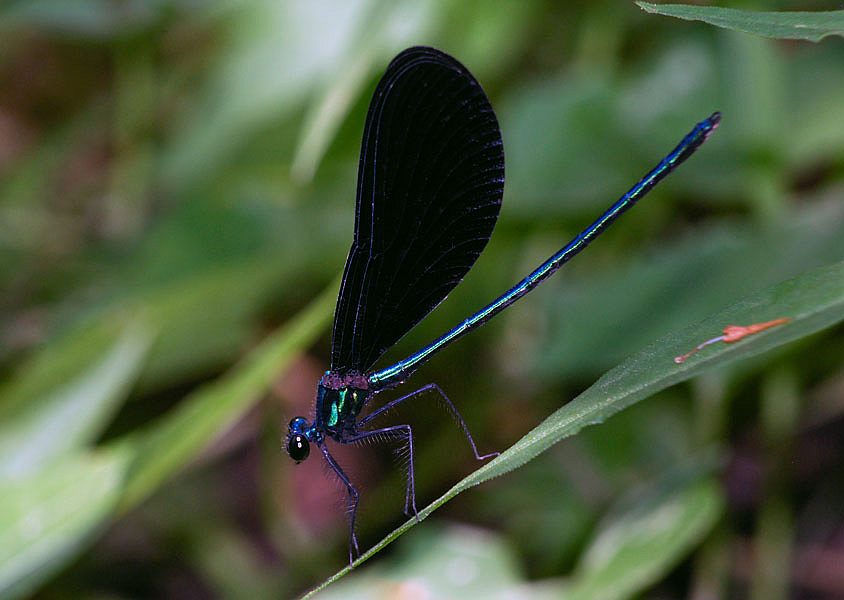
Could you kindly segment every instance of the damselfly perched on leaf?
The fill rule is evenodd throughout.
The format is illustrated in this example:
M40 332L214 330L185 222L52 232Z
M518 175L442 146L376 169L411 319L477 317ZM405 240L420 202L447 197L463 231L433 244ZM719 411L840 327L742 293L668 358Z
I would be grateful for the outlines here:
M380 357L443 300L468 272L490 239L501 206L504 183L504 152L497 119L481 86L463 65L443 52L423 46L405 50L391 62L376 89L367 114L359 162L354 239L346 263L333 323L330 368L318 383L314 418L297 417L290 421L286 444L290 457L299 463L307 458L313 443L347 489L351 560L360 552L354 529L359 493L328 450L327 441L348 444L374 439L395 439L405 444L409 459L404 510L409 515L417 515L414 473L413 429L405 424L376 428L371 423L395 406L430 390L440 394L465 434L476 458L482 461L499 453L480 454L463 417L437 384L431 383L366 413L376 395L404 383L416 369L449 344L478 327L528 293L586 247L614 221L699 148L718 125L721 115L717 112L697 124L674 150L586 229L508 291L406 359L374 371L373 367Z

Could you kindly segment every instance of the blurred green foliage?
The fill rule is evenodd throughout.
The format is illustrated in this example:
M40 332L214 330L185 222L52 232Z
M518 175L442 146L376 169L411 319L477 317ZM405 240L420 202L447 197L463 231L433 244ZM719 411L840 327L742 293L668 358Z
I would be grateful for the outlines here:
M288 418L308 412L326 358L336 281L351 239L358 146L369 95L389 58L408 45L432 44L458 57L485 86L503 126L508 179L501 219L491 243L462 286L387 356L399 359L504 290L583 227L659 159L697 121L717 108L725 115L720 130L695 157L562 273L515 307L426 366L413 382L437 381L460 407L482 449L512 450L476 472L464 439L433 401L394 415L415 425L418 502L460 526L426 522L325 594L412 593L415 584L438 596L484 594L484 583L528 597L631 597L647 589L659 596L779 598L844 594L840 571L823 567L844 551L844 414L842 302L844 240L844 51L834 17L821 24L834 35L821 43L784 42L647 14L631 3L526 1L232 0L14 0L0 5L0 375L0 597L286 597L304 593L344 565L347 540L338 487L314 460L293 468L279 444ZM354 448L339 454L363 492L359 534L368 548L402 522L402 475L385 448ZM669 360L737 319L743 324L789 315L794 323L678 367ZM740 30L761 25L739 11L718 24ZM556 446L556 441L653 394L657 395ZM828 4L772 2L764 9L826 10ZM456 493L519 466L515 470L447 503ZM775 27L795 26L785 15Z

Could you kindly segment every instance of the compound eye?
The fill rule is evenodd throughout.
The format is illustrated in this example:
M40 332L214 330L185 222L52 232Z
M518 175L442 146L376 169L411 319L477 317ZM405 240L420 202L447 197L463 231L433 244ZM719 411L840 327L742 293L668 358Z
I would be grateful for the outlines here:
M308 423L306 419L302 417L295 417L290 421L289 426L289 431L296 433L303 433L308 426Z
M298 463L304 461L309 455L310 450L309 443L306 437L302 435L297 434L290 437L287 444L287 452L292 459Z

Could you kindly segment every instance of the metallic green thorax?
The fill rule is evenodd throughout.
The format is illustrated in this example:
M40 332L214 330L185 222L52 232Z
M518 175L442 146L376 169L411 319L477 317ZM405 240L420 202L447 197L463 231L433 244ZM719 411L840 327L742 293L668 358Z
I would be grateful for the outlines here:
M334 427L340 422L340 414L344 412L348 406L347 399L349 391L347 387L346 389L339 390L338 400L332 401L330 405L330 415L326 424L330 427Z
M316 407L317 411L316 425L320 429L326 431L329 435L353 427L354 421L361 409L367 394L367 390L362 390L351 387L343 387L339 389L332 389L320 384L318 391Z

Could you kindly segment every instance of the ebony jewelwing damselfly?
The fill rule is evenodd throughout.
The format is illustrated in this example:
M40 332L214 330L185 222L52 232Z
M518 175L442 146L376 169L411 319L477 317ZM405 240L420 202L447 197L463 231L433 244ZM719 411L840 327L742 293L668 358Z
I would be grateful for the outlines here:
M349 559L360 553L354 527L359 493L328 450L327 439L343 444L392 439L405 443L408 460L405 513L418 516L416 509L412 429L406 424L371 429L370 423L400 403L432 390L439 394L465 434L477 460L483 460L499 453L480 455L467 426L456 407L434 382L360 416L375 396L404 382L413 372L443 348L478 327L528 293L586 247L614 221L699 148L719 124L719 112L697 124L676 147L599 218L514 287L411 356L375 372L371 368L382 355L442 301L469 271L491 236L501 205L504 182L504 153L497 119L481 86L464 66L447 54L427 46L405 49L391 62L375 90L366 119L359 164L354 239L346 263L333 323L330 368L319 381L313 420L297 417L290 421L286 444L288 455L298 463L307 459L313 442L347 489L350 539Z

